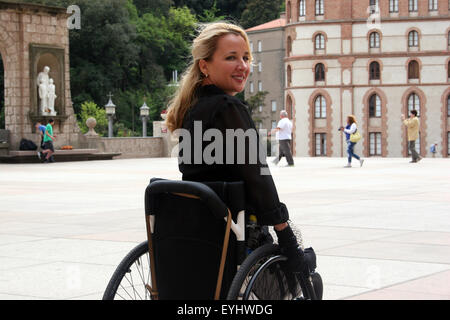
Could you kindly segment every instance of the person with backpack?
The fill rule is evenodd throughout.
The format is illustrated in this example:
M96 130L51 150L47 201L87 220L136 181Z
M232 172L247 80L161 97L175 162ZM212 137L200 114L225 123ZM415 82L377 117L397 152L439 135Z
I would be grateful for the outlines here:
M44 149L44 137L46 130L46 126L42 125L43 124L39 121L37 121L35 125L36 131L39 134L40 138L40 145L41 151L37 151L37 154L39 158L40 160L42 155L41 153Z

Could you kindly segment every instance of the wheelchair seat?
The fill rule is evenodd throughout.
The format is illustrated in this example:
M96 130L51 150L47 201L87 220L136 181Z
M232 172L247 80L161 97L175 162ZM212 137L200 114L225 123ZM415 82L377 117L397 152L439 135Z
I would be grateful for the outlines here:
M145 214L153 221L150 229L152 233L155 269L155 278L159 299L213 299L216 290L226 235L226 222L223 218L229 215L236 221L239 212L243 212L245 205L244 182L208 182L204 183L188 181L176 181L153 178L145 191ZM230 233L228 247L221 283L220 298L225 299L235 273L239 256L237 249L241 247L238 243L235 234Z

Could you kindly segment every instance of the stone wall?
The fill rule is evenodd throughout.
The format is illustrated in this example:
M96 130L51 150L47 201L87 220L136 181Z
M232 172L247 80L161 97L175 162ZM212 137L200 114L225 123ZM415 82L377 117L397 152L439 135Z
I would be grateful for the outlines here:
M160 157L164 156L162 152L163 150L163 142L161 137L148 137L144 138L138 137L126 137L124 138L100 138L98 144L98 148L100 152L112 153L121 153L121 155L115 158L147 158Z

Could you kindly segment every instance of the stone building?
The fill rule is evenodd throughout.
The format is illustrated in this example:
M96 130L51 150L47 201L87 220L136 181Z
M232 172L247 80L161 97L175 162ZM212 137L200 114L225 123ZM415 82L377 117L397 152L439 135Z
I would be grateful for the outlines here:
M38 119L46 123L50 117L54 118L55 122L54 131L58 137L57 146L68 144L78 147L81 143L82 136L76 122L76 118L72 106L70 90L69 43L69 30L67 26L67 21L70 15L62 8L0 0L0 53L4 68L4 83L5 129L9 131L9 137L12 150L17 150L21 138L36 139L34 124ZM45 116L39 112L38 97L37 75L45 66L49 66L50 70L49 76L55 81L57 97L55 103L56 116Z
M408 114L408 110L415 109L419 112L421 125L420 138L417 142L417 148L422 156L429 155L429 145L437 142L439 156L448 157L450 151L450 0L286 0L285 53L284 68L286 81L285 90L286 109L292 109L295 126L294 151L296 156L345 156L346 150L345 142L338 128L345 123L347 115L352 114L356 116L363 138L357 145L355 152L364 156L401 157L408 156L406 131L401 122L401 114Z
M285 77L283 69L281 65L285 56L285 45L284 34L285 18L283 16L278 19L254 27L246 30L249 38L254 59L248 81L245 90L245 95L246 99L260 91L267 91L268 93L265 98L264 105L254 111L253 116L257 126L261 129L269 130L275 127L279 117L279 113L284 107L284 99Z

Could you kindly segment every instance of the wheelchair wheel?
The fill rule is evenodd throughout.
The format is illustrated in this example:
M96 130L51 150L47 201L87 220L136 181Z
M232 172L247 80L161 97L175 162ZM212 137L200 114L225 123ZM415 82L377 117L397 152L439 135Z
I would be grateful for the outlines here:
M296 277L292 274L285 272L285 261L288 259L280 254L278 245L272 244L268 244L258 248L250 254L241 266L234 278L227 296L227 300L290 300L302 298L302 293L300 285Z
M150 293L146 286L147 284L151 285L150 258L148 251L148 242L144 241L127 254L127 256L120 262L108 284L103 296L103 300L151 300Z

